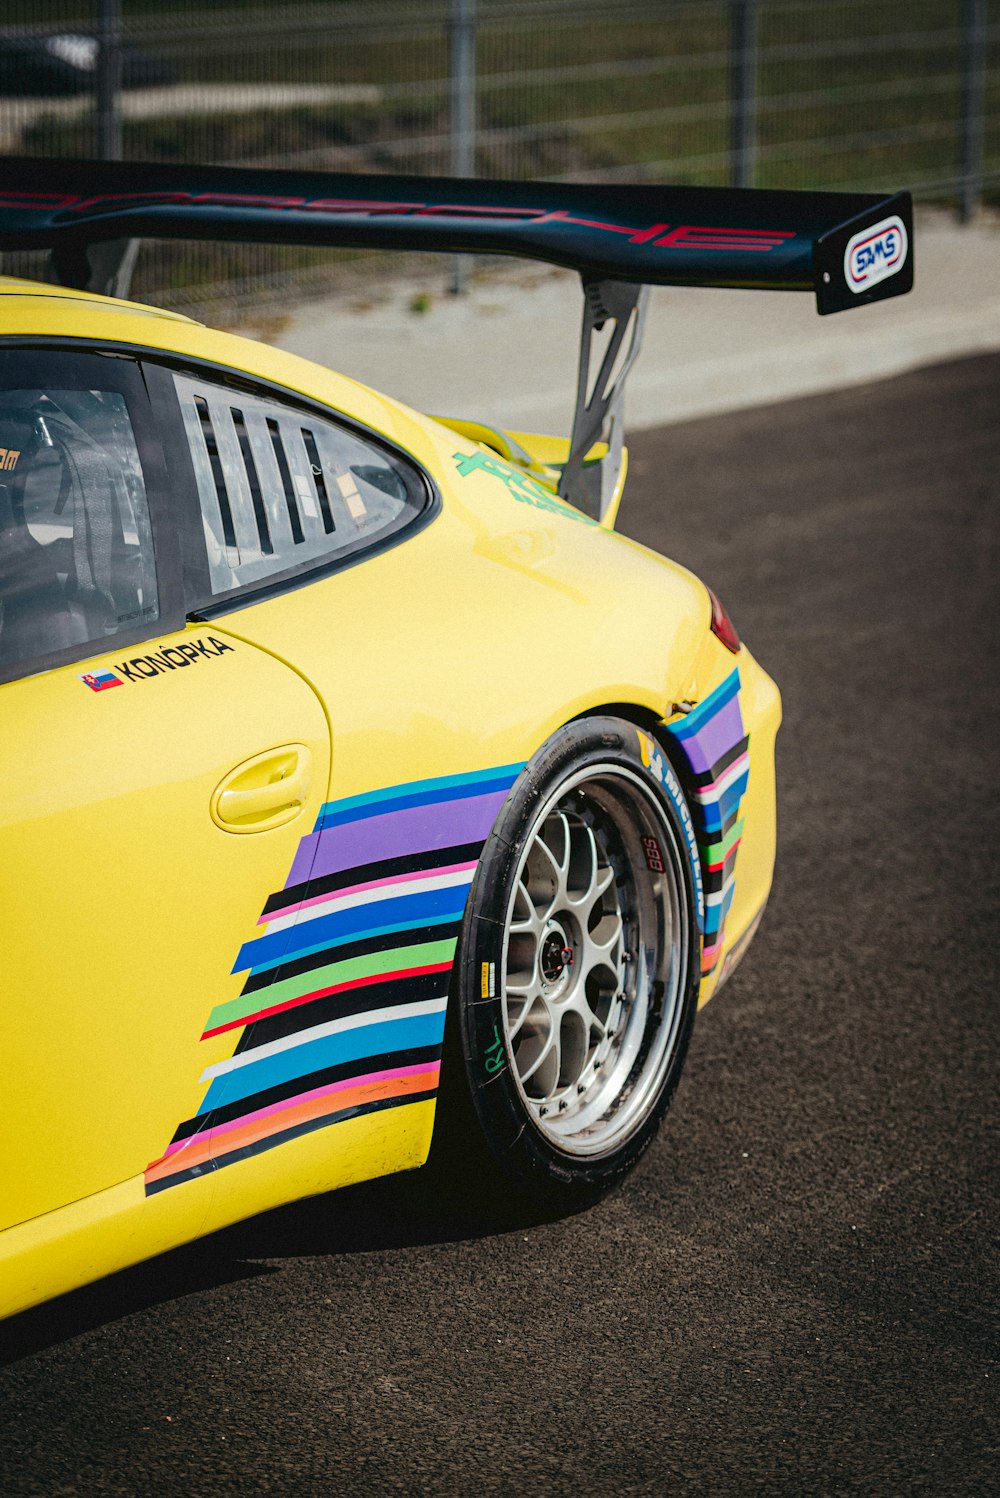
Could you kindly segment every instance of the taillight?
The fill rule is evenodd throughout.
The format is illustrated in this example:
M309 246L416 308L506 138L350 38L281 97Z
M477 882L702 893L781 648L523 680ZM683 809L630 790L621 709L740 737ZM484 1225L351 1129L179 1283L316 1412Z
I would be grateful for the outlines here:
M712 607L711 630L724 645L733 653L738 653L742 645L739 636L727 611L711 588L708 589Z

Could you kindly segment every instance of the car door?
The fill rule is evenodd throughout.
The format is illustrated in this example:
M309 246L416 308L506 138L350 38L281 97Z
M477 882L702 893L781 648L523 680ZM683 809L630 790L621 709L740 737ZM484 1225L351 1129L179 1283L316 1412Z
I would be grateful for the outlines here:
M144 1174L148 1193L185 1158L187 1178L207 1170L204 1070L232 1053L231 1034L204 1036L211 1015L239 994L238 953L255 932L267 894L282 885L303 834L313 824L328 785L331 747L325 712L307 681L281 661L216 624L185 621L176 499L168 482L160 438L139 367L128 358L8 347L0 351L0 754L6 781L0 805L0 898L3 914L0 1026L0 1228L25 1221Z
M362 595L369 559L434 515L434 490L402 452L347 418L257 382L192 362L145 368L164 420L176 421L172 450L189 461L188 482L200 520L201 544L187 556L189 587L200 616L241 639L267 643L269 614L276 604L297 621L277 653L312 680L328 709L334 746L331 798L348 797L350 816L328 803L267 898L260 931L235 958L245 983L238 996L214 1010L207 1030L229 1041L229 1053L205 1071L207 1089L201 1106L220 1195L264 1205L296 1190L314 1190L420 1163L428 1142L440 1056L450 964L474 864L466 849L447 859L433 838L400 843L376 797L358 808L337 771L339 724L357 714L380 731L394 716L376 670L367 677L355 703L346 702L335 663L342 660L341 640L363 636L379 643L374 658L393 647L383 612ZM348 620L329 591L332 573L356 561L362 596ZM397 734L397 764L386 772L370 761L361 774L390 785L406 779L408 738ZM303 664L318 648L331 667L320 683ZM431 818L421 801L407 821ZM256 1181L244 1166L255 1159Z

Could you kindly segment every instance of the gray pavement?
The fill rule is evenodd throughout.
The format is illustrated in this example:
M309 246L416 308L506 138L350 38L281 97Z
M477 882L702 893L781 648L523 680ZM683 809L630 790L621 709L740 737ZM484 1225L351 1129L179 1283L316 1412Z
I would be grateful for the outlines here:
M755 945L725 992L698 1017L687 1067L665 1129L635 1176L598 1209L564 1222L497 1232L427 1196L418 1173L281 1210L26 1314L0 1330L0 1492L17 1495L477 1495L866 1495L979 1498L997 1488L996 1350L998 749L996 582L1000 557L1000 355L987 355L908 373L890 381L638 434L621 526L678 557L711 581L784 692L785 720L779 742L779 865L771 906Z
M916 289L906 297L820 319L811 295L688 288L654 288L643 350L627 386L626 425L632 431L867 382L947 358L1000 348L1000 216L986 216L964 229L941 210L924 209L916 218ZM300 305L271 340L280 346L334 367L425 411L471 417L514 429L568 433L573 408L581 301L578 279L573 273L515 262L504 272L492 268L473 281L466 297L451 297L439 261L432 261L424 273L409 269L401 278L352 281L350 292Z

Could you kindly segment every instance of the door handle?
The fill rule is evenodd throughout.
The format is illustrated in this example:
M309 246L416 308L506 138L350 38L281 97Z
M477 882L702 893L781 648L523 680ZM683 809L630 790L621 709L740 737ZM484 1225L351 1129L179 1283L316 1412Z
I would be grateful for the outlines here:
M311 753L304 744L289 744L259 754L237 766L222 780L213 793L210 804L211 817L221 829L232 833L249 833L266 831L281 826L298 816L306 804L311 786Z

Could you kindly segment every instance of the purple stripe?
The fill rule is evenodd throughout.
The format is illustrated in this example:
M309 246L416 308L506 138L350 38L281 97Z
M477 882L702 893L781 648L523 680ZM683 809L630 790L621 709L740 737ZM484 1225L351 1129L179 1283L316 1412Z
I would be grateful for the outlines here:
M507 795L506 788L478 796L405 809L330 828L305 836L300 843L285 888L362 865L477 841L484 841Z
M744 731L738 698L733 698L701 729L691 738L680 742L694 773L706 773L729 750L744 737Z

